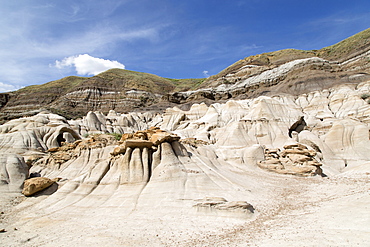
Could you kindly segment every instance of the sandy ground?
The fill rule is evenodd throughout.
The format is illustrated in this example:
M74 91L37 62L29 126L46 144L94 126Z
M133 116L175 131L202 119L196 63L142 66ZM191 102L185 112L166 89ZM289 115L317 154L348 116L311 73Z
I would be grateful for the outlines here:
M173 210L169 209L155 211L135 210L125 214L120 207L105 208L95 207L77 207L71 206L63 208L56 212L46 214L42 211L34 211L33 204L46 198L46 196L25 199L20 194L1 194L1 217L0 228L7 231L0 234L0 246L163 246L370 246L370 176L366 174L352 178L340 176L328 178L314 177L307 178L287 176L263 172L255 182L264 187L263 194L256 195L251 201L256 210L255 215L248 219L243 219L236 217L217 217L210 215L198 214L194 211L187 211L175 205Z
M370 190L369 178L365 177L361 178L338 178L322 179L297 179L299 183L288 183L291 185L279 193L280 197L275 199L277 203L273 209L264 211L256 220L235 227L231 230L224 231L218 234L201 237L192 243L201 246L312 246L369 246L370 240Z

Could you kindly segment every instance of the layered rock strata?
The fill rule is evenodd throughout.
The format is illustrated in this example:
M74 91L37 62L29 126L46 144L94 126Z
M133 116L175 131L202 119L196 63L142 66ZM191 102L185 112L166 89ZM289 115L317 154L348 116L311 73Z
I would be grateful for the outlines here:
M217 153L217 159L239 165L255 166L264 159L264 148L283 150L284 146L297 143L313 149L321 157L317 160L323 165L312 164L314 155L308 155L302 163L309 164L310 171L297 172L297 174L320 174L319 166L325 175L333 175L366 165L369 160L369 140L370 106L364 96L370 92L370 82L357 85L342 85L330 89L297 96L278 96L272 97L262 96L251 100L229 101L224 104L195 104L187 111L174 107L167 110L164 114L140 113L122 114L112 111L107 115L97 112L90 112L82 119L69 121L55 114L43 113L33 116L10 121L0 127L0 138L1 156L4 161L2 176L2 184L21 186L22 180L28 176L27 166L44 162L44 166L37 171L47 176L50 171L57 171L75 162L82 162L87 168L91 163L91 159L101 161L102 168L127 159L126 165L134 167L143 167L147 170L139 172L141 179L135 179L131 181L148 181L148 174L154 174L153 168L159 163L156 157L170 146L186 156L192 149L197 148L201 153L205 150ZM277 164L296 164L296 159L279 153ZM305 127L297 133L292 127L298 118L305 118ZM118 144L113 135L103 136L104 133L124 134ZM12 174L11 169L22 170L19 181ZM88 134L96 134L87 139L79 140ZM46 177L58 177L57 173ZM35 167L31 167L30 173L34 172ZM181 136L183 145L178 143ZM114 160L110 158L111 153L115 156ZM264 165L268 169L273 167ZM78 176L76 171L73 176ZM49 154L44 152L50 150ZM287 171L285 167L282 171Z
M344 62L330 61L317 57L312 57L288 61L282 64L272 65L246 65L240 68L235 68L227 74L210 80L209 84L213 87L194 91L178 92L167 95L166 99L171 102L178 103L183 103L207 99L216 101L225 100L232 98L236 99L256 97L262 94L267 95L272 95L286 93L296 95L329 88L337 84L348 83L358 84L369 79L370 67L369 59L370 54L368 51Z
M0 95L0 122L24 116L32 116L46 108L54 112L70 118L82 117L90 111L99 111L107 114L111 109L119 112L140 111L161 111L176 104L182 107L186 107L190 104L206 101L211 104L220 101L224 102L229 99L243 99L257 97L263 95L272 96L284 93L295 95L326 89L339 84L350 83L357 85L370 79L370 29L366 30L335 45L314 51L307 51L290 49L250 56L239 61L217 74L206 79L169 79L149 74L118 69L112 69L90 78L78 77L68 77L37 86L32 86L13 92Z
M286 145L282 151L274 149L271 150L267 149L265 151L265 160L258 162L258 166L265 169L275 172L285 174L299 175L303 176L318 175L322 175L322 170L320 167L323 165L314 158L317 154L315 150L310 150L305 146L301 144L292 144L290 145Z

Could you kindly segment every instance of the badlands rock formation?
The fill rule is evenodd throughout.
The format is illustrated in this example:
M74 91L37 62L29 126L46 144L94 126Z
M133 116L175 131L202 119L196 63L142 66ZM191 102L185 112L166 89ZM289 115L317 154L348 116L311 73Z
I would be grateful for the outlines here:
M0 210L0 246L239 246L367 246L370 241L369 193L370 157L370 52L370 28L337 44L316 51L284 50L247 57L230 66L216 75L206 79L174 80L148 74L116 69L110 70L90 78L68 77L42 85L26 87L15 92L0 94Z
M287 174L291 174L304 176L311 175L322 175L321 164L315 159L316 151L310 150L305 146L301 144L293 144L284 146L284 150L280 152L280 150L265 150L265 160L259 162L258 165L263 168L279 173Z
M0 122L24 116L32 116L45 109L64 115L69 118L74 118L85 115L90 111L99 111L107 113L113 109L123 112L131 111L143 108L159 102L162 96L168 92L180 89L186 90L194 84L198 84L205 79L187 79L175 80L160 77L155 75L119 69L112 69L92 77L81 77L71 76L67 77L41 85L30 86L19 90L15 92L5 93L0 93ZM156 104L156 110L164 107Z
M370 28L334 45L317 50L308 51L289 49L250 56L236 62L217 74L208 78L198 79L169 79L150 74L118 69L112 69L89 78L72 76L40 85L36 85L23 88L15 92L0 94L0 123L16 118L35 115L44 109L72 118L85 116L89 111L100 111L107 115L110 109L119 112L162 110L175 105L183 109L194 103L208 102L210 104L231 99L236 100L257 97L263 95L271 96L284 93L295 95L326 89L338 84L347 83L356 84L370 80Z
M287 95L240 100L230 100L225 103L195 104L187 111L175 107L167 109L164 114L152 112L143 113L91 112L81 119L69 120L55 114L44 112L33 116L12 120L0 126L0 187L5 218L0 221L0 228L6 230L0 237L6 236L5 246L63 246L66 242L82 246L142 245L153 246L171 245L186 246L218 244L236 246L248 244L259 246L268 246L275 242L257 234L263 231L283 245L302 246L301 238L291 233L287 242L281 241L277 234L270 234L266 224L274 225L278 229L289 229L289 225L300 224L304 229L296 234L303 234L305 243L316 245L324 243L312 239L319 233L315 230L306 230L312 220L329 240L327 246L339 244L341 240L335 240L339 236L356 245L369 242L369 219L349 213L356 224L347 218L348 210L354 207L364 217L367 213L365 205L369 204L370 145L369 134L370 106L363 95L370 93L370 81L359 84L344 84L328 89L295 96ZM57 178L54 186L25 199L20 193L25 180L24 194L33 176L51 179ZM336 215L346 229L346 233L334 231L337 226L321 222L320 204L324 213L332 214L330 207L336 207L340 215ZM303 116L307 126L299 130L291 127ZM298 215L301 221L283 222L289 214ZM14 198L21 203L13 207ZM120 141L114 137L122 135Z
M242 99L256 97L262 95L272 95L285 93L296 95L329 88L335 85L345 83L353 83L357 84L364 81L369 80L370 66L369 58L370 50L370 29L367 29L334 45L318 50L308 51L289 49L266 53L248 57L238 61L225 69L216 75L212 76L205 81L198 90L182 92L173 92L166 96L167 101L178 103L191 102L202 100L215 101L232 99Z

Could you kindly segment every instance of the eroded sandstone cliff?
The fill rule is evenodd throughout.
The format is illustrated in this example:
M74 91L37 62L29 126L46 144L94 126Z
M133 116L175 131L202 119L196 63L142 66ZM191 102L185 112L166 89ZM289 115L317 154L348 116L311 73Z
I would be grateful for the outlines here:
M370 106L363 96L370 92L370 81L356 85L350 84L337 86L330 89L297 96L279 96L271 97L263 96L253 99L235 101L231 100L224 104L194 104L187 112L176 107L167 109L164 114L154 113L133 113L123 114L112 111L107 115L97 112L90 112L80 120L67 120L63 117L45 112L31 117L22 118L10 121L0 127L1 139L0 146L3 157L15 157L21 155L31 167L30 173L36 172L49 177L51 169L59 172L60 167L73 167L86 161L86 169L92 169L100 163L90 155L99 156L103 164L100 172L105 173L118 159L129 167L139 167L143 173L147 169L145 181L150 181L148 173L153 174L163 152L168 149L175 154L173 162L180 165L180 170L187 170L186 166L179 161L177 155L188 157L188 160L203 159L212 153L216 156L210 160L210 164L226 162L255 169L257 166L282 173L303 175L307 174L332 175L368 166L370 158L369 142ZM12 178L5 162L2 175L4 184L12 184ZM123 134L123 138L119 143L112 137L99 140L99 136L107 133ZM98 136L85 142L80 140L92 133ZM37 172L34 164L45 164ZM77 169L74 174L67 179L80 176ZM162 142L171 142L169 146ZM99 174L99 180L105 175ZM133 156L135 161L130 166ZM294 146L298 144L296 152ZM272 152L268 150L281 150ZM18 178L24 180L25 176ZM53 178L60 175L54 174Z

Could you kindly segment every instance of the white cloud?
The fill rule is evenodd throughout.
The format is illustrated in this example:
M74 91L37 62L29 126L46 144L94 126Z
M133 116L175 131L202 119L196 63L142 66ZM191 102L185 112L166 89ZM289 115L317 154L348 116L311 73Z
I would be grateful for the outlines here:
M21 88L21 87L9 84L7 84L0 82L0 93L3 92L8 92L15 91Z
M209 71L205 70L204 69L203 74L204 76L209 77Z
M107 58L118 51L130 57L131 50L120 46L124 43L129 43L138 40L146 42L157 42L160 33L163 28L160 24L134 21L119 20L107 18L121 5L127 0L108 0L103 3L91 1L81 1L84 3L74 3L77 1L66 1L72 4L50 1L46 4L37 4L26 1L21 5L9 1L1 5L0 14L0 61L5 61L0 68L0 81L16 85L23 85L38 84L68 76L73 71L64 71L56 69L55 61L73 54L93 54L97 57L103 57ZM70 64L71 68L76 66Z
M106 60L101 58L96 58L91 56L87 54L82 55L66 57L61 61L56 60L55 65L58 69L62 69L66 67L69 67L74 66L78 75L96 75L109 69L116 68L125 69L125 66L117 61Z

